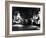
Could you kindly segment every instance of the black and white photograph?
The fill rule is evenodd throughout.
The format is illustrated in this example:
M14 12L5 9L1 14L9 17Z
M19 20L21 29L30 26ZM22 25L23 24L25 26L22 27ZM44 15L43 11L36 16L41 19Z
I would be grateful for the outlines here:
M26 31L31 30L40 30L40 8L28 7L12 7L12 31L25 31L28 30Z
M12 35L17 34L17 35L20 34L20 35L23 34L21 35L25 34L29 34L33 35L34 34L38 34L43 33L43 6L39 4L40 5L32 4L28 4L24 3L26 4L21 3L23 4L19 3L14 3L16 4L13 3L9 5L9 14L10 12L9 17L9 28L8 26L9 30L9 34L14 34Z

